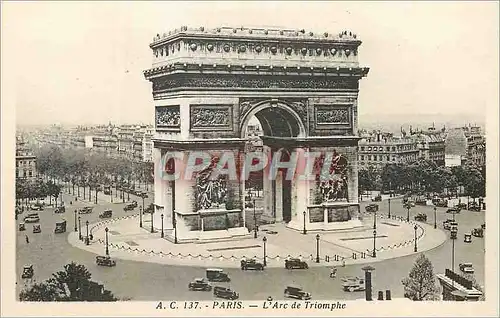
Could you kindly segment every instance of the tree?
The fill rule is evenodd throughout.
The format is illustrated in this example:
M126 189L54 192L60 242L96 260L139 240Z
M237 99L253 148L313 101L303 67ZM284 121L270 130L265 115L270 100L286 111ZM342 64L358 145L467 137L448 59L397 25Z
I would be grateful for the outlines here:
M432 264L428 258L425 255L421 254L417 259L408 277L403 279L402 283L404 286L404 297L408 298L414 301L437 300L439 299L439 292L434 273Z
M19 296L21 301L115 301L117 300L110 291L105 289L103 285L97 283L91 280L91 273L83 266L73 262L64 266L64 270L53 274L52 277L41 283L35 284L28 289L22 290Z

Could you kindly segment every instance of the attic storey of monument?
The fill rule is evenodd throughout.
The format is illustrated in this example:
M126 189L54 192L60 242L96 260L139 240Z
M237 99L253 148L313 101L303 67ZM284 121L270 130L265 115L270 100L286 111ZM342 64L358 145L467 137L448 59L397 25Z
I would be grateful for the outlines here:
M162 36L158 34L150 45L153 55L152 68L143 73L152 84L156 119L156 135L154 140L155 172L155 202L157 211L166 215L172 228L175 224L181 240L203 239L210 230L210 237L218 237L248 235L245 225L245 174L260 168L263 172L263 213L278 222L285 222L292 228L302 228L303 217L310 228L332 229L359 226L357 188L357 116L359 80L368 74L369 68L359 66L358 51L361 42L355 34L345 31L338 34L309 32L304 30L224 27L214 29L182 27ZM257 118L262 127L262 152L257 155L250 153L245 132L252 117ZM328 169L335 159L342 161L341 169ZM319 162L327 173L320 173ZM178 156L176 160L168 160L171 155Z

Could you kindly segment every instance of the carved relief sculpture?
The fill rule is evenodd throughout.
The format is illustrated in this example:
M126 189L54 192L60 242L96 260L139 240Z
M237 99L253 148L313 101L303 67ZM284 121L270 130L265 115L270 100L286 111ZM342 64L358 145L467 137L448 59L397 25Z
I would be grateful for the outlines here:
M197 177L196 192L195 194L196 198L196 206L197 210L219 208L225 204L227 197L227 186L225 178L222 176L214 180L211 176L212 172L216 165L218 161L218 157L213 157L210 166L198 173Z
M155 108L156 126L159 127L165 127L180 128L180 111L179 106L161 106Z
M338 107L336 108L327 109L325 108L321 108L317 109L316 114L316 120L318 124L323 124L321 123L330 124L350 124L349 112L348 108L344 107Z
M232 105L191 105L191 128L195 129L203 129L201 130L210 129L232 129Z
M347 176L347 160L334 150L333 153L333 157L329 171L329 176L323 176L323 179L318 173L317 183L318 181L319 190L321 194L322 202L330 202L347 200L348 179ZM325 160L324 155L318 159L317 169L322 172L322 168Z

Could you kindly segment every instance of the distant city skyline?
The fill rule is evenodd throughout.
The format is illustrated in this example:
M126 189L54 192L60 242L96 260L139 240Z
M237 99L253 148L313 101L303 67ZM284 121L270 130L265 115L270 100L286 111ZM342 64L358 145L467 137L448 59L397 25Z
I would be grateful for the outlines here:
M291 2L242 3L226 2L207 3L165 2L96 2L8 2L2 4L3 13L9 12L3 20L2 32L3 56L4 75L16 84L15 98L16 120L17 124L80 124L154 122L154 113L150 82L144 79L142 72L151 67L152 53L148 46L154 35L185 25L211 28L223 25L282 25L286 27L324 32L338 32L347 29L357 33L363 42L360 48L360 65L370 67L369 76L361 81L358 109L360 127L368 117L379 116L430 114L443 117L458 115L484 120L488 107L497 107L498 81L498 25L497 4L493 2L455 2L443 3L414 2L372 3L340 2L303 4ZM473 27L463 21L474 21Z

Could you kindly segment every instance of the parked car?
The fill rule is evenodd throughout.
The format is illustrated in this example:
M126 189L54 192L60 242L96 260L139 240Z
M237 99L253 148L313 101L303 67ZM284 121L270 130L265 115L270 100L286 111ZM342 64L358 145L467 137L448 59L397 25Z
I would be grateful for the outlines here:
M352 292L357 291L364 291L365 289L365 281L363 278L357 277L346 277L342 279L343 283L342 282L342 287L344 291Z
M188 289L192 291L210 291L212 290L212 286L206 281L202 278L195 278L193 281L188 284Z
M215 286L213 289L213 293L215 297L217 297L231 300L235 300L239 298L239 294L229 288L219 286Z
M31 205L30 208L31 210L38 211L43 211L44 209L42 205Z
M414 217L415 221L426 222L427 220L427 215L423 213L420 213L418 214Z
M133 200L130 204L131 205L135 208L139 206L138 205L137 201Z
M262 263L258 262L254 259L242 259L240 263L241 263L241 269L244 270L252 269L259 270L264 270L264 266Z
M61 207L57 207L54 211L54 213L65 213L65 206L59 206Z
M108 256L97 256L96 259L96 264L100 266L104 266L111 267L116 266L116 261L112 259Z
M294 298L302 300L309 300L311 299L311 295L309 292L305 292L301 287L297 286L287 286L284 291L284 297L290 298Z
M26 265L23 267L23 271L21 277L24 279L28 278L28 279L33 277L34 275L34 270L33 265Z
M130 211L135 209L135 206L131 204L126 204L124 207L124 211Z
M459 204L455 205L456 208L463 209L467 209L468 205L465 203L457 203Z
M285 268L288 269L292 269L296 268L301 269L308 269L308 264L304 261L298 258L290 258L285 260Z
M478 204L474 202L470 202L472 203L469 203L467 209L471 211L473 211L480 212L481 210L481 206Z
M104 210L99 216L99 218L111 218L112 216L112 210L110 209L106 209L108 210Z
M78 213L79 214L89 214L93 212L93 207L84 207L80 209Z
M210 268L206 270L206 276L208 280L208 281L225 282L229 282L230 280L230 276L221 269L217 268Z
M472 230L471 233L474 237L483 237L484 235L484 230L481 228L476 228Z
M427 205L427 200L425 199L417 199L415 202L416 205L421 205L423 206Z
M463 272L469 274L474 274L475 271L474 270L472 263L462 263L460 264L459 265L459 269Z
M63 221L58 222L55 224L55 228L54 233L58 234L60 233L64 233L66 232L66 228L67 224L66 220L61 220Z
M368 205L365 208L366 212L375 212L379 210L379 208L378 204L373 203Z
M33 225L33 233L41 233L41 228L40 224L37 224Z
M460 213L461 209L456 206L448 209L447 209L446 213L456 213L456 214Z
M30 213L24 218L24 222L27 223L36 223L40 221L40 217L39 217L38 213Z
M380 195L375 196L373 199L372 197L372 201L377 202L382 201L382 196Z
M446 200L437 200L439 201L435 201L434 205L437 207L447 207L448 205L448 201Z

